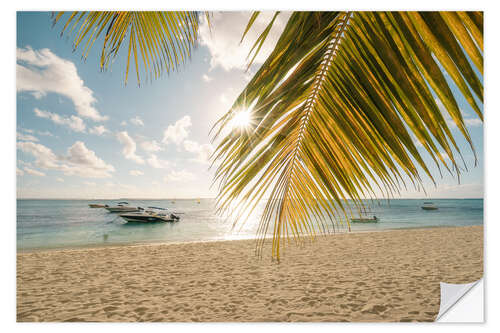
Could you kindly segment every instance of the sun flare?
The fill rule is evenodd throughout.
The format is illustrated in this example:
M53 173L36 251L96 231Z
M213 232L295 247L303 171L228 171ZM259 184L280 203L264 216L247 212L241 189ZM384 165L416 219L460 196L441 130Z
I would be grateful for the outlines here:
M235 128L246 128L250 125L251 121L251 117L250 112L249 110L242 110L235 114L235 115L232 120L232 127Z

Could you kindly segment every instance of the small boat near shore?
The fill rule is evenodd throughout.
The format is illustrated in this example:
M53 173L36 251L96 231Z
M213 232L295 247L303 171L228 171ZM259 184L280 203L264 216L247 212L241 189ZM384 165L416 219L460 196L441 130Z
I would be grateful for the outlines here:
M92 208L104 208L107 206L103 204L89 204L89 207Z
M142 210L138 212L127 213L118 215L128 222L142 223L165 222L175 222L181 218L173 213L163 212L158 212L155 210L164 211L168 210L164 208L154 207L148 207L148 210Z
M128 206L128 202L120 202L115 206L111 206L105 205L105 209L112 213L118 213L133 212L140 211L140 209L141 208L137 207Z
M353 223L375 223L379 222L379 219L375 216L371 217L373 218L352 218L351 221Z
M379 219L374 215L371 217L367 217L373 212L370 207L367 207L367 206L363 204L359 211L359 218L351 218L351 223L375 223L379 222Z
M438 210L438 207L432 202L424 202L423 206L420 207L424 210Z

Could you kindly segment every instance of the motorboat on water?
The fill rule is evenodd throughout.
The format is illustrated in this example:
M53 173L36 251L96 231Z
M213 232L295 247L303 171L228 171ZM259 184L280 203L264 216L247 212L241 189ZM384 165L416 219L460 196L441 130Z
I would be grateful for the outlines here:
M116 213L135 212L140 211L140 209L139 207L135 207L129 206L128 202L120 202L115 206L111 206L105 205L104 208L110 212L112 213Z
M120 214L119 216L126 220L128 222L148 223L159 222L177 222L180 218L179 216L173 213L168 212L168 209L157 207L150 207L146 210L139 207L140 211L139 212L135 212Z
M370 207L367 207L367 206L363 204L359 211L359 218L351 218L351 222L354 223L375 223L379 222L379 218L377 218L374 214L373 217L367 217L373 213L373 212Z
M89 207L92 208L104 208L107 206L103 204L89 204Z
M371 217L373 218L362 218L364 217L356 218L352 218L351 221L353 223L375 223L379 222L379 218L378 218L375 216Z
M423 206L420 207L424 210L436 210L439 208L432 202L424 202Z

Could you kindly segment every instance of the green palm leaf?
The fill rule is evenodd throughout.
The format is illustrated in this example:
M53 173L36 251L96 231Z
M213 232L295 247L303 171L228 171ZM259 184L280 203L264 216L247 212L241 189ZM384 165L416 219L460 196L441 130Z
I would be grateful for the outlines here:
M140 68L144 69L147 78L151 79L160 77L164 71L168 73L176 69L190 58L192 50L197 44L200 12L149 12L145 11L133 12L108 11L104 12L92 11L90 12L71 12L66 15L62 12L54 13L54 25L65 20L61 33L74 34L73 46L75 50L82 45L83 50L82 57L86 59L95 42L101 38L103 43L100 59L100 70L108 70L123 44L127 44L127 62L125 74L125 84L127 80L132 56L135 65L137 80L140 84ZM209 22L209 14L205 12L206 18Z
M460 177L461 170L456 159L462 159L461 152L446 121L446 112L473 150L473 144L450 86L452 82L481 119L483 96L482 73L483 67L482 12L297 12L292 14L274 50L240 95L229 112L216 123L214 139L221 140L212 158L218 163L215 180L220 182L221 189L217 199L218 212L233 214L243 224L263 198L268 198L260 220L260 246L269 230L273 231L273 257L278 259L284 242L292 237L299 242L304 241L301 236L327 232L341 225L348 226L352 213L345 200L352 199L357 208L361 206L363 198L376 198L378 189L388 198L398 194L409 180L417 188L422 188L422 172L434 182L434 178L416 145L415 138L438 167ZM253 127L245 129L232 126L232 120L240 111L250 108ZM253 60L267 34L267 28L253 47ZM437 100L447 109L441 112ZM255 14L246 30L252 25Z

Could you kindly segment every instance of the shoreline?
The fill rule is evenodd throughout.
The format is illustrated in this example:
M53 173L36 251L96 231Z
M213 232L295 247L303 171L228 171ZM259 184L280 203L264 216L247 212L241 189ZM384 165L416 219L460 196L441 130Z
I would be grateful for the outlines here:
M293 244L283 249L280 263L270 261L270 244L264 246L262 259L255 257L255 240L201 242L195 243L137 245L70 250L42 251L17 254L17 322L42 321L147 322L206 322L291 321L305 322L328 321L383 322L408 321L434 321L439 309L440 282L457 283L470 283L483 277L483 226L463 227L402 229L385 232L358 232L317 238L315 242L300 246Z
M131 243L121 242L116 242L114 243L110 242L103 244L92 244L77 246L44 247L40 248L36 248L22 249L16 248L16 253L50 252L57 251L73 251L89 249L114 248L142 246L178 245L180 244L201 243L235 242L242 241L255 241L259 238L252 237L247 238L235 239L212 240L177 241L169 242L164 241L142 242ZM454 226L427 226L403 228L391 228L376 230L367 230L347 231L320 235L316 235L317 240L324 237L335 237L339 235L345 235L363 233L372 233L397 231L406 230L424 229L445 228L464 228L474 226L484 227L484 223L480 225ZM302 238L310 243L310 236L307 235ZM273 238L269 236L265 237L266 242Z

